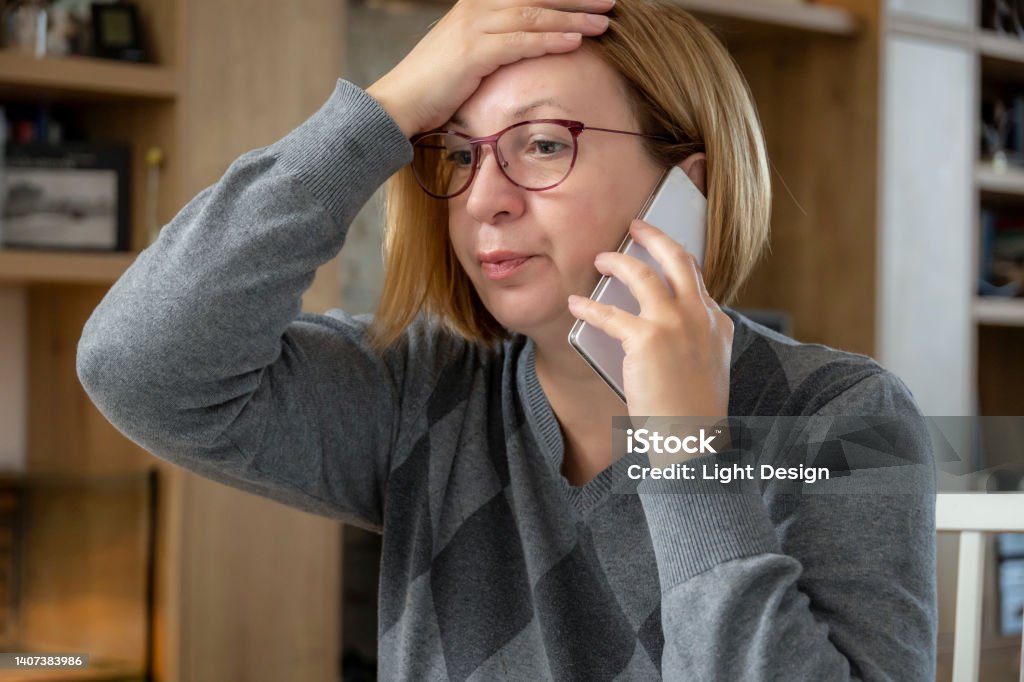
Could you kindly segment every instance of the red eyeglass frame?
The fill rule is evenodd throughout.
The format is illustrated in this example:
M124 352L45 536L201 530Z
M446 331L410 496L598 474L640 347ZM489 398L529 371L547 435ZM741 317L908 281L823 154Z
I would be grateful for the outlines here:
M481 137L473 137L458 131L438 129L414 135L410 140L415 150L417 142L428 136L440 134L449 134L465 139L471 146L473 157L469 176L463 187L453 194L441 195L429 191L416 172L415 162L413 166L413 175L423 191L434 198L443 199L450 199L466 191L472 183L481 162L480 148L485 144L490 147L501 171L508 181L517 187L530 191L542 191L554 188L566 180L575 166L579 145L577 137L584 131L596 131L623 134L665 141L670 141L664 137L636 132L588 126L579 121L563 119L532 119L513 124L494 134ZM505 169L509 163L501 157L497 144L500 137L510 130L526 125L539 123L556 124L567 128L573 136L573 153L570 165L564 176L556 183L540 188L525 187L509 177Z

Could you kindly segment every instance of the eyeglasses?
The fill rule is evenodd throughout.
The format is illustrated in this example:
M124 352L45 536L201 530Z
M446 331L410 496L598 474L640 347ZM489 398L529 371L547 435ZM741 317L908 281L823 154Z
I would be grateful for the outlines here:
M414 151L412 166L417 182L428 195L441 199L452 198L467 190L482 162L481 146L489 145L503 175L516 186L531 191L543 191L557 186L565 180L575 165L578 149L578 136L586 130L623 134L661 140L665 138L641 133L588 126L578 121L555 119L539 119L519 122L489 137L473 137L456 131L438 130L417 134L411 140Z

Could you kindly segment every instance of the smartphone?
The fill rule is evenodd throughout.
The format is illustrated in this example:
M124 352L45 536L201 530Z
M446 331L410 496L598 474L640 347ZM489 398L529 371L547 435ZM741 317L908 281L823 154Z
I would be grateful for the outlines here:
M703 194L678 166L673 166L664 175L639 212L637 217L657 227L696 256L698 262L703 268L707 222L707 203ZM577 319L568 336L569 343L625 403L622 368L625 355L620 342L592 325ZM639 315L640 306L625 284L613 277L605 275L601 278L590 297L593 300L620 308L634 315ZM647 251L632 239L628 232L617 251L638 258L653 267L664 281L663 269Z

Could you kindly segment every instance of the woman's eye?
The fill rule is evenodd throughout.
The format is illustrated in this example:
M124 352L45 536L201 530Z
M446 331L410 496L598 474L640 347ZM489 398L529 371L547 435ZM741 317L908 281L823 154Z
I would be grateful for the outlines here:
M472 153L468 150L456 150L449 152L446 156L446 160L449 162L459 166L468 167L472 161Z
M549 155L557 153L567 148L569 146L560 142L548 140L536 140L531 143L532 147L531 151L535 151L543 155Z

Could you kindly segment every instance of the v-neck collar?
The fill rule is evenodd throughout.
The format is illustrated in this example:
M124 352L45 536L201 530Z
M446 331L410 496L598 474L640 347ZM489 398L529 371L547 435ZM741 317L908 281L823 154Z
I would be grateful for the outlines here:
M633 462L628 458L616 457L611 465L603 470L582 486L573 486L561 472L565 449L564 440L558 420L540 383L535 364L535 343L527 337L519 358L517 370L517 386L529 427L563 488L566 497L579 513L585 514L605 499L613 489L615 481L624 481L624 469ZM734 330L732 358L733 363L749 343L748 331L737 313L724 306L722 308L734 322ZM611 437L611 424L607 437Z

